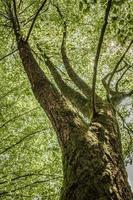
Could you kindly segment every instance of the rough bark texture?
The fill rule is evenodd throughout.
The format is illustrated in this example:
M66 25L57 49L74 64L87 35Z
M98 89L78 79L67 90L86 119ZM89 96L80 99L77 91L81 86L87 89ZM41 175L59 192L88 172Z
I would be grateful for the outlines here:
M48 79L38 65L27 42L21 39L18 41L18 47L20 56L31 85L34 95L47 114L56 132L62 151L63 162L64 182L61 196L61 200L132 200L133 196L127 180L127 174L123 162L120 137L118 127L114 111L109 107L108 103L103 107L101 107L99 113L95 115L91 123L92 124L86 124L76 112L75 112L68 106L67 101L58 91L55 87Z
M124 165L122 155L121 149L120 138L116 122L111 115L109 111L106 113L97 115L94 119L90 126L86 129L82 127L78 128L74 128L70 135L66 149L64 151L63 157L64 175L64 179L63 192L60 200L124 200L132 200L133 198L130 188L127 181L127 176Z

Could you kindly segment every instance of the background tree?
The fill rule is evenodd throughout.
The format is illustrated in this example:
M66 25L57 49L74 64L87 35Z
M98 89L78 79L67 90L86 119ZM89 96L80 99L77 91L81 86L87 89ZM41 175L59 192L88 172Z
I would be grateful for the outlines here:
M15 1L1 1L1 25L11 30L13 34L12 38L4 37L4 39L9 41L7 47L12 43L13 53L19 53L24 69L28 76L33 93L45 111L53 126L57 134L58 140L61 148L63 160L64 181L61 199L124 199L131 199L132 194L127 182L127 178L123 162L120 133L116 117L116 111L129 133L132 128L125 125L124 118L116 107L124 97L128 97L132 95L132 89L130 84L126 82L125 74L130 73L131 67L131 50L132 40L130 32L131 28L129 23L126 30L127 35L121 34L114 36L114 32L120 29L115 22L116 18L119 26L121 17L124 24L121 29L125 28L127 22L125 14L123 11L125 7L129 9L126 13L130 13L131 6L130 2L113 2L110 23L108 23L112 1L99 3L93 2L71 2L67 1L61 2L50 2L46 1L33 3L20 1L16 3ZM47 180L40 180L24 185L20 182L21 187L16 189L10 189L11 193L7 189L2 190L1 196L7 196L15 192L40 182L44 183ZM5 149L1 151L1 155L29 137L39 132L39 130L25 136L12 145L8 145ZM13 62L17 77L19 79L18 75L22 69L18 55ZM104 41L103 51L99 66L98 63L105 30L107 35ZM3 122L1 128L6 128L7 124L15 119L18 119L19 115ZM20 172L18 177L7 176L11 182L24 176ZM29 16L25 13L31 11L35 13ZM12 42L12 39L16 39L17 47ZM128 155L131 150L131 144L127 149ZM92 68L93 59L95 60L94 68L94 73ZM99 20L93 13L99 13ZM5 51L5 41L1 41ZM123 92L124 87L128 87L128 91ZM87 82L81 78L83 73ZM77 74L76 70L81 73L81 77ZM2 63L7 56L1 58ZM105 90L107 94L107 101L105 98ZM22 195L21 199L29 197ZM107 55L112 52L110 59ZM16 65L20 66L19 70L16 69ZM132 16L128 16L130 23ZM105 70L108 70L105 77L104 78ZM113 45L116 50L111 50ZM9 95L9 91L3 97ZM48 70L43 67L44 63ZM46 36L41 37L44 32ZM22 88L25 83L23 79ZM10 60L5 64L9 65ZM5 29L1 31L3 35ZM104 89L100 84L103 83ZM97 48L97 39L99 40ZM119 43L119 49L116 48ZM88 74L85 73L88 68ZM35 117L38 116L36 111ZM107 24L109 28L106 30ZM11 92L16 89L14 87ZM33 198L30 194L29 198ZM121 4L121 11L119 8ZM11 67L11 74L13 70ZM24 115L23 112L20 117ZM92 85L92 88L88 85ZM65 73L66 68L67 74ZM118 17L119 13L120 19ZM94 57L96 51L95 59Z

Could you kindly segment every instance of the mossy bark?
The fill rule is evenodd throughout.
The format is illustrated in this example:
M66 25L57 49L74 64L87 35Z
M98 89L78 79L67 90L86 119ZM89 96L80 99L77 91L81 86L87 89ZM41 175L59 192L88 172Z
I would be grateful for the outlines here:
M127 180L127 174L123 162L120 135L114 111L110 108L108 104L105 104L105 108L101 107L98 112L94 117L90 124L86 124L81 118L78 113L73 111L71 107L68 106L67 101L63 96L49 80L39 66L34 57L28 43L21 39L18 42L19 53L26 73L31 84L31 87L36 98L48 116L54 128L57 135L62 152L63 162L64 182L60 200L132 200L133 196ZM100 105L104 106L104 102Z
M116 119L108 113L102 115L98 114L88 128L80 128L80 130L74 128L70 135L66 148L64 148L63 157L64 182L61 196L60 200L132 200L133 196L132 192L127 180L127 174L124 165L122 155L118 125L117 127Z

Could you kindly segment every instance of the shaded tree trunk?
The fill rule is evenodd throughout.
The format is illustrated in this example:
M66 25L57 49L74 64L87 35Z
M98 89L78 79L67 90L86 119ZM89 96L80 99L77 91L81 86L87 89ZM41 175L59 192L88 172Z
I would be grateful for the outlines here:
M109 113L104 114L96 116L93 120L88 129L81 126L77 128L76 126L71 133L66 147L63 153L63 161L64 179L63 192L61 198L61 200L117 200L131 200L133 197L129 186L127 180L127 173L126 173L123 161L121 149L120 139L116 122Z
M62 153L64 181L60 200L132 200L133 196L127 180L127 174L124 165L122 156L121 141L117 122L114 111L111 108L107 102L102 104L99 113L93 117L92 123L88 124L80 117L78 113L68 106L67 100L60 94L56 88L48 79L38 65L38 64L32 54L32 52L28 43L21 39L17 41L20 57L30 82L34 95L48 116L56 132Z

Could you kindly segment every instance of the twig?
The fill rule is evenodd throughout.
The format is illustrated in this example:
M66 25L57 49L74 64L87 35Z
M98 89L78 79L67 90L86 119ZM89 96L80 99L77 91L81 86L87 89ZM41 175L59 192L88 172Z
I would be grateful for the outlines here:
M5 191L0 192L0 196L6 195L11 193L17 191L24 189L28 187L35 187L36 184L42 184L46 182L51 181L55 179L59 179L63 177L62 176L58 176L58 177L59 178L55 177L48 179L42 180L38 180L34 182L28 184L17 188L10 191L11 192Z
M108 83L109 87L111 82L111 81L113 77L116 72L116 71L118 68L120 64L123 60L126 54L130 48L133 43L133 40L132 40L123 54L120 59L117 63L112 72L111 73Z
M0 95L0 100L7 96L7 95L11 93L18 88L17 86L13 88L1 96Z
M4 17L5 19L9 20L8 16L5 15L7 14L5 14L0 11L0 16Z
M31 3L22 10L19 14L20 16L22 14L36 2L33 2Z
M21 7L22 2L23 4L23 0L20 0L19 2L18 9L22 8Z
M122 79L126 73L132 66L129 65L127 68L128 69L125 69L123 73L121 75L119 79L118 79L116 84L115 87L116 92L120 92L118 90L119 83ZM128 65L126 64L125 64L126 66Z
M118 73L122 71L122 69L123 71L126 66L125 64L122 68L118 69L117 69L115 73ZM113 73L111 72L110 72L102 79L107 80L107 78Z
M105 88L107 93L108 99L110 99L109 97L109 93L111 95L118 93L114 91L113 91L108 84L107 80L110 75L111 77L112 72L110 72L102 79L102 83L104 87ZM118 69L117 69L115 73L118 73L125 69L127 65L127 62L122 68ZM126 61L125 60L125 62L126 62Z
M7 123L14 121L20 117L24 116L26 114L30 113L30 112L35 110L39 108L40 107L36 107L23 113L19 115L14 116L14 117L6 121L5 123L0 126L0 128L4 127Z
M94 63L93 81L92 82L92 109L93 113L96 113L96 105L95 101L96 103L95 95L96 85L97 71L99 59L102 45L103 44L103 40L106 29L106 27L108 23L108 19L112 3L112 0L108 0L107 6L105 12L104 23L103 23L101 31L99 40L98 44L95 58Z
M22 25L24 26L31 22L34 18L34 14L30 16L30 18L29 16L27 20L24 20L20 22L24 24ZM48 6L45 10L38 14L38 16L40 16L45 12L48 10Z
M40 173L40 171L38 172L34 172L21 175L17 175L10 180L12 182L17 180L21 180L21 179L30 177L35 176L39 176L52 177L57 177L58 179L58 175L53 175L55 174L51 175L53 174L48 174ZM8 182L8 180L3 180L5 181L1 181L0 184L0 185L4 184ZM5 178L6 177L7 179L7 176L3 177Z
M30 137L43 131L47 129L45 128L40 130L39 130L31 133L25 136L15 143L10 146L6 148L2 151L1 150L0 155L3 154L14 147L21 143L26 139ZM1 184L1 183L0 182L0 184Z
M19 50L17 49L15 49L15 50L6 55L1 58L0 57L0 61L1 61L9 56L13 54L17 51Z

